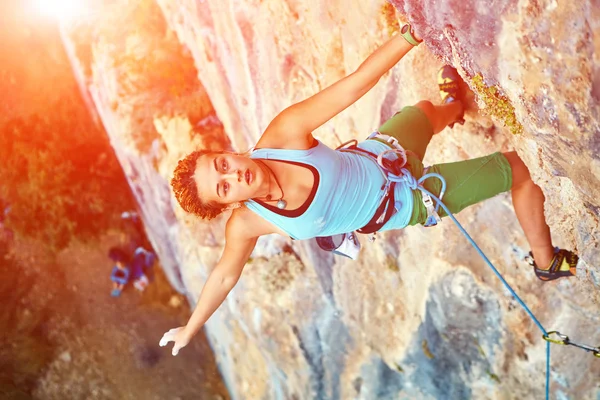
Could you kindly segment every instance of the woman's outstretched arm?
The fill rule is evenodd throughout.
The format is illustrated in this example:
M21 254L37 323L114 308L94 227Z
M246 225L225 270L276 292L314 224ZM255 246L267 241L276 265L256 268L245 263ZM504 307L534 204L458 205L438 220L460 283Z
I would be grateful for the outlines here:
M247 226L243 219L231 217L228 222L226 229L226 244L221 258L214 269L210 274L203 288L195 309L186 326L172 329L163 335L160 341L160 346L166 346L170 341L174 342L172 354L176 356L180 349L186 346L194 335L199 331L209 318L223 302L240 277L244 267L256 244L259 235L247 233L253 230Z
M289 107L280 113L272 122L263 135L258 147L262 146L263 138L270 143L274 140L288 141L296 139L307 140L314 130L345 109L355 102L370 90L386 72L392 68L413 46L405 38L398 34L377 49L360 65L356 71L316 94L305 100Z

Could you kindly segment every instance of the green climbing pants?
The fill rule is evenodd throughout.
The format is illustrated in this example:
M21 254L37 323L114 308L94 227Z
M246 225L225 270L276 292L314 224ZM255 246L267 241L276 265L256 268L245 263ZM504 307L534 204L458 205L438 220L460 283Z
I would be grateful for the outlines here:
M487 156L463 161L433 165L428 169L428 173L437 172L446 179L446 191L442 200L453 214L457 213L469 206L490 198L511 189L512 183L512 171L509 163L502 153L498 152ZM414 177L418 179L423 175L424 168L422 162L428 145L433 135L433 128L427 116L417 107L412 106L404 108L383 124L379 129L380 133L395 137L405 150L409 151L407 165ZM421 190L413 190L414 207L409 225L424 224L427 217L427 211L423 203ZM439 179L433 177L426 180L422 186L438 197L442 186ZM442 217L447 216L446 212L441 207L438 214Z

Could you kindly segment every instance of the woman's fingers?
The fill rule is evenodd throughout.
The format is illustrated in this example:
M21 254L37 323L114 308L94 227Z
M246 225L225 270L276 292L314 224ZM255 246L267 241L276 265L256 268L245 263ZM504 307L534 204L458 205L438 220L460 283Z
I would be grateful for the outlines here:
M162 347L166 346L170 341L174 342L172 350L172 355L175 356L177 355L181 348L185 347L187 345L188 339L184 338L182 334L183 326L178 328L174 328L165 333L159 342L159 345Z
M175 342L177 333L181 328L174 328L165 333L159 342L159 346L163 347L165 346L171 341Z
M159 346L163 347L167 345L169 342L170 341L174 340L168 331L167 333L165 333L159 342Z
M184 346L181 345L176 341L173 347L172 351L172 355L175 356L177 355L180 349L184 347Z

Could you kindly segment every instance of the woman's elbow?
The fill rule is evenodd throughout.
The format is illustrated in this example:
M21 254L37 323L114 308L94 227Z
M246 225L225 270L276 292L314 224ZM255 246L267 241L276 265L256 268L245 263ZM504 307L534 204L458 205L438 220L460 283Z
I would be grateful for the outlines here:
M221 287L228 291L232 289L237 283L239 279L240 275L238 274L225 274L220 277L220 278L219 282Z

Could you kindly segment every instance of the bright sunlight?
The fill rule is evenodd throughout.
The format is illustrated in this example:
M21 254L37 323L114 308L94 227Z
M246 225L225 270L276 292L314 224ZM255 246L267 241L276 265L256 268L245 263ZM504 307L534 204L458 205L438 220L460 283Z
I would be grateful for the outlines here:
M69 20L83 13L85 9L86 1L84 0L33 0L33 8L42 14L61 20Z

